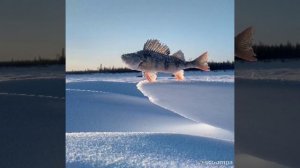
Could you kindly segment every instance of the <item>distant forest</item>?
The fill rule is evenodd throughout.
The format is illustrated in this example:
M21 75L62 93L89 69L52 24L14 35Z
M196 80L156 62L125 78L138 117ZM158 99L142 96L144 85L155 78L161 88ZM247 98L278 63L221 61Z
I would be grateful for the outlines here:
M103 68L102 63L97 70L88 70L90 69L79 71L68 71L67 74L77 74L94 73L121 73L136 72L140 72L138 71L132 70L125 67L118 68L112 67L104 67ZM228 62L210 62L208 63L212 71L219 70L233 70L234 68L234 62L226 61ZM199 71L199 70L195 68L192 68L184 70L187 71L195 71L195 70Z
M65 63L65 50L64 47L59 55L58 53L55 59L46 59L39 56L36 58L32 60L15 60L13 59L9 61L4 61L0 62L0 67L12 67L16 66L21 67L38 66L55 65L64 65Z
M300 44L296 43L298 44L293 45L289 42L285 43L287 44L271 45L266 45L261 43L257 45L253 45L254 52L256 53L257 57L258 60L275 59L288 59L295 58L299 59L300 57Z

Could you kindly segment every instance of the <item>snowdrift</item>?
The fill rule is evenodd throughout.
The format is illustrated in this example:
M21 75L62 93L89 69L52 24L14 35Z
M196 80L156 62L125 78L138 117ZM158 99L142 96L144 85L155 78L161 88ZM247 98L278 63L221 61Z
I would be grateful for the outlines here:
M115 74L68 75L66 87L66 106L67 114L66 118L67 162L67 167L146 167L164 166L183 167L197 167L211 164L207 167L221 167L225 164L215 166L206 161L215 161L220 160L233 161L233 72L187 72L185 82L177 82L172 76L160 75L157 83L150 83L144 82L138 77L139 73Z

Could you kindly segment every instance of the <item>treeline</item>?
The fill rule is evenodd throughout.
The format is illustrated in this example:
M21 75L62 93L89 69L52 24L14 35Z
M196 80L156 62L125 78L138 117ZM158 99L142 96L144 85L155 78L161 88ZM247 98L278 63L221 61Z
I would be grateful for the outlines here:
M40 56L32 60L15 60L13 59L9 61L4 61L0 62L0 66L6 66L10 67L15 66L22 67L37 66L54 65L64 65L65 63L65 52L64 47L61 52L61 54L58 54L55 59L49 59L43 58Z
M208 64L210 68L211 71L224 70L233 70L234 68L234 62L227 61L225 62L209 62ZM199 70L195 68L191 68L186 70L187 71L188 71Z
M89 69L77 71L68 71L67 74L78 74L95 73L123 73L136 72L140 72L138 71L129 69L125 67L117 67L119 68L111 67L104 67L103 68L102 63L99 68L96 70L89 70ZM234 62L227 61L225 62L212 62L208 63L212 71L219 70L233 70L234 68ZM191 69L186 69L186 71L195 71L195 70L199 71L198 69L194 68L189 68Z
M293 45L289 42L285 43L287 44L271 45L266 45L261 43L253 46L254 51L256 54L258 59L264 60L265 59L281 59L300 58L300 44L296 43L298 44Z
M140 72L138 71L132 70L128 68L122 67L120 68L106 67L105 68L96 70L92 70L88 69L84 70L68 71L65 73L70 74L82 74L97 73L123 73L136 72Z

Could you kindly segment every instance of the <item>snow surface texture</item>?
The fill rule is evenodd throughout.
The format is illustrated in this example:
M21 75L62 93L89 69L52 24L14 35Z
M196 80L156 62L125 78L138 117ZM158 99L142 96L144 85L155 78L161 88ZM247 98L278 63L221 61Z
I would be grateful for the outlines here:
M149 84L138 77L141 73L111 74L67 75L66 101L66 108L67 112L66 121L67 138L66 143L67 167L74 167L197 167L201 166L214 167L232 167L233 157L233 71L226 72L187 72L185 82L178 82L172 77L165 75L159 75L158 82ZM228 161L232 164L213 164L206 161Z
M197 168L205 166L210 167L221 167L232 166L233 163L221 164L205 162L207 158L215 158L212 161L216 162L220 160L232 160L233 156L233 144L229 142L199 137L176 134L158 133L69 133L66 138L67 142L66 152L67 154L66 159L68 162L67 167L113 167L111 168L120 167L180 167Z

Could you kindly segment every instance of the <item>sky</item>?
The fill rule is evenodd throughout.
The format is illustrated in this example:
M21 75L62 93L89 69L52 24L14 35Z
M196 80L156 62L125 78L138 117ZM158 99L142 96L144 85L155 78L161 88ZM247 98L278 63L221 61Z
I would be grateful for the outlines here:
M67 71L76 70L96 69L101 65L108 67L125 67L121 60L121 55L142 50L144 43L149 39L157 39L170 47L171 54L179 50L182 50L187 60L192 60L208 50L210 61L234 61L234 1L232 0L131 0L66 0L66 47L67 63L66 67Z
M300 42L300 1L298 0L235 0L235 24L236 34L244 29L249 26L251 26L255 29L254 38L254 43L259 43L261 42L265 44L276 44L285 43L289 41L293 44Z
M51 59L55 59L65 46L65 0L53 0L49 1L43 0L1 0L0 3L0 61L21 60L32 60L35 58L39 57Z
M0 61L19 60L31 60L38 57L49 58L54 58L61 53L61 49L67 45L67 69L91 69L99 67L101 63L105 66L124 66L119 58L121 54L132 52L142 49L144 42L150 38L156 38L168 45L173 53L181 48L188 59L193 59L205 51L209 52L210 60L218 61L233 60L233 42L230 38L250 25L255 28L254 43L276 44L290 42L294 44L300 42L300 29L299 0L250 0L210 0L66 0L67 5L65 7L65 0L53 0L49 1L33 0L0 0ZM65 23L65 11L67 16Z

